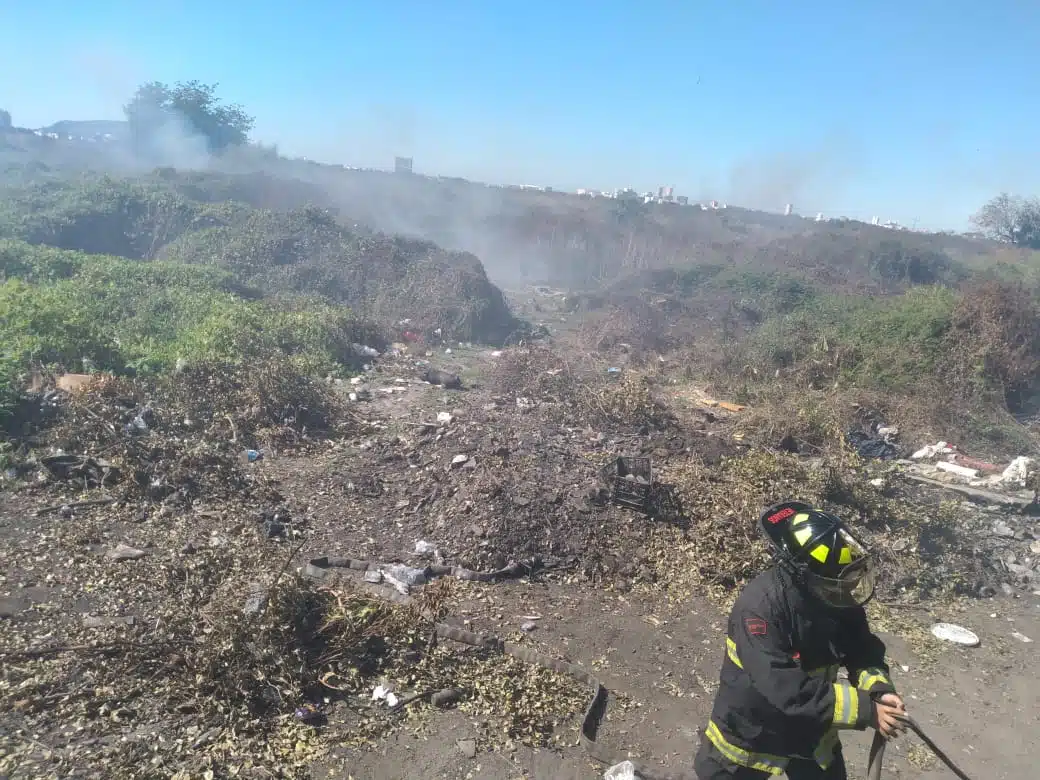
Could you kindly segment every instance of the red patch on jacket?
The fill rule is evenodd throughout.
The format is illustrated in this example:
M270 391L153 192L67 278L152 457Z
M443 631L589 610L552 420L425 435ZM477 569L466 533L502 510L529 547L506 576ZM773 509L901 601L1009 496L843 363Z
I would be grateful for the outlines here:
M765 636L767 633L767 624L764 620L757 618L746 618L744 622L749 633L754 636Z

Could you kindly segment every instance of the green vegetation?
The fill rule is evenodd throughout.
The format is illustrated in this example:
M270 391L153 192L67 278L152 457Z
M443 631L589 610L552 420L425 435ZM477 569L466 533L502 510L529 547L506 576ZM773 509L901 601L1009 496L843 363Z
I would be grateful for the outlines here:
M330 212L310 206L279 213L220 198L229 189L243 186L232 177L182 177L174 172L162 171L138 181L86 174L75 181L52 181L8 189L0 202L0 409L10 410L16 378L37 364L79 372L86 363L115 372L153 373L168 370L182 360L240 363L287 354L303 374L341 373L355 361L354 342L381 347L398 320L409 318L413 331L441 330L449 338L491 342L504 340L518 325L475 257L443 250L425 241L387 236L340 224Z
M316 300L251 299L244 297L226 270L164 262L144 262L29 245L23 242L0 241L0 264L6 279L0 287L0 340L5 346L5 360L23 369L32 363L63 366L66 370L81 371L83 358L103 370L155 372L174 367L178 360L240 362L255 360L274 353L289 354L304 372L337 372L352 359L351 343L372 338L372 333L345 309Z

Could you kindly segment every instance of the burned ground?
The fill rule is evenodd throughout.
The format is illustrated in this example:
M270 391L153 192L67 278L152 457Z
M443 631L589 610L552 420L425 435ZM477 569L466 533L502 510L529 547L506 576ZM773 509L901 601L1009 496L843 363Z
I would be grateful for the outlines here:
M232 763L251 776L404 777L431 767L447 775L595 776L572 743L585 696L582 687L506 660L430 641L429 612L592 665L616 688L602 735L675 769L690 759L697 735L677 726L703 718L713 686L721 612L739 584L768 563L752 525L761 504L794 493L838 510L869 535L881 553L885 575L874 616L922 696L939 662L958 663L927 631L930 614L978 625L979 610L1015 614L1015 598L1029 600L1038 527L1013 507L965 503L944 487L922 488L895 465L866 463L849 453L813 459L752 449L740 441L742 412L678 398L674 388L584 365L585 374L547 347L455 348L449 353L384 355L358 382L284 388L301 401L277 400L277 383L249 392L249 372L208 417L202 388L225 375L196 372L159 384L101 381L72 395L46 389L32 398L53 408L9 461L2 514L5 536L2 637L6 772L14 777L73 776L227 776ZM326 555L422 569L431 558L482 571L521 561L540 563L517 585L440 581L412 591L413 605L395 605L387 592L347 575L310 581L304 564ZM619 455L651 457L658 483L669 488L682 508L673 516L627 510L612 502L603 469ZM395 715L368 700L380 680L400 693L456 687L464 694L456 712L417 702ZM994 652L1015 669L1027 645L992 626L976 662ZM464 390L446 390L418 379L417 358L468 377ZM107 463L111 477L47 467L58 446L84 463ZM916 747L891 759L908 778L926 754ZM611 659L638 637L651 645ZM383 760L380 746L406 752ZM1018 636L1036 631L1019 617Z

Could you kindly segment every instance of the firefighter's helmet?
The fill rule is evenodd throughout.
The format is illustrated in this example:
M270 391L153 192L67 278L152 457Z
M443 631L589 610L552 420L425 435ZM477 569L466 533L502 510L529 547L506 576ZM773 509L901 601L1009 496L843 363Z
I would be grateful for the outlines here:
M852 607L865 605L874 596L877 576L874 557L867 545L854 536L842 520L833 514L821 511L806 502L788 501L767 508L760 517L760 524L780 563L788 568L813 595L832 607Z

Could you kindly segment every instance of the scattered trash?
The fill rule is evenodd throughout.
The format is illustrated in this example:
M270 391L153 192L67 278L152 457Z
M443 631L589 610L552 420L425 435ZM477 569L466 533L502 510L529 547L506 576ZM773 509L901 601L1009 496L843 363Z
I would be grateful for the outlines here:
M321 709L315 705L308 703L297 708L294 713L296 720L302 723L309 724L319 720L323 717L323 713Z
M247 595L242 610L245 615L250 616L257 615L263 611L268 601L268 596L266 588L260 583L252 582L247 587Z
M384 578L382 572L377 569L374 569L365 571L362 579L366 582L372 584L381 584Z
M894 460L900 456L900 448L883 436L872 436L862 431L854 430L846 433L846 439L855 449L860 456L865 458L885 460Z
M1027 636L1017 631L1013 631L1011 635L1016 639L1024 643L1031 643L1034 641Z
M748 408L744 405L736 404L731 402L719 401L712 399L702 399L702 404L715 408L720 408L732 412L741 412Z
M980 474L977 470L958 465L947 461L940 461L935 464L938 469L969 479L976 479Z
M877 427L876 432L877 436L887 441L891 441L898 437L899 433L899 428L896 426L889 426L881 425Z
M395 694L390 686L385 684L380 684L375 687L371 696L372 702L381 702L385 703L387 707L391 708L397 705L399 701L399 697Z
M607 769L603 776L604 780L639 780L639 776L636 773L635 767L632 761L626 760Z
M622 369L615 367L609 367L606 372L611 375L619 375L622 371Z
M371 358L377 358L381 355L378 351L371 347L355 343L351 345L353 349L358 355Z
M446 707L456 703L461 700L462 696L461 692L455 689L446 688L434 693L431 697L431 704L440 708Z
M1034 462L1032 458L1025 456L1019 456L1012 461L1002 473L998 479L999 483L1009 486L1021 487L1025 487Z
M441 386L447 389L462 389L462 384L461 379L458 375L438 369L429 368L422 374L421 378L426 382L430 384Z
M442 411L437 413L437 422L443 425L450 424L454 419L451 413Z
M129 616L114 617L96 616L84 616L82 621L84 628L93 629L102 628L120 625L132 626L135 622L135 617L131 615Z
M457 454L452 459L451 464L453 467L457 467L467 462L471 457L465 454Z
M420 540L416 542L414 552L417 556L426 557L433 557L436 553L436 549L435 545L426 541Z
M611 500L622 506L643 511L649 509L653 478L650 458L644 457L621 456L607 467L608 482L612 487Z
M1005 521L999 521L994 524L992 531L996 535L1005 538L1014 538L1016 534L1015 530L1012 528Z
M964 467L982 472L987 472L992 473L1001 471L1000 467L990 463L958 453L953 453L947 456L948 461Z
M108 557L115 561L130 560L137 560L144 557L148 554L146 551L134 548L121 543L108 552Z
M955 624L947 623L937 623L931 627L931 632L936 638L964 646L969 647L976 647L981 643L979 637L973 632L965 628Z
M263 453L260 451L251 449L247 449L244 454L247 462L252 463L257 461L263 458Z
M403 595L409 595L411 588L426 584L428 578L425 570L415 568L402 564L394 564L382 570L384 580L390 584Z
M919 460L922 459L931 459L941 455L953 453L954 449L945 441L941 441L935 444L926 446L918 450L911 455L911 459Z
M461 739L456 741L456 745L462 755L466 758L471 759L476 757L477 747L475 740L469 739Z
M539 626L533 621L528 620L522 623L520 627L521 630L527 633L534 631Z
M95 375L67 373L56 378L55 383L57 389L70 393L78 392L87 388L96 377Z

